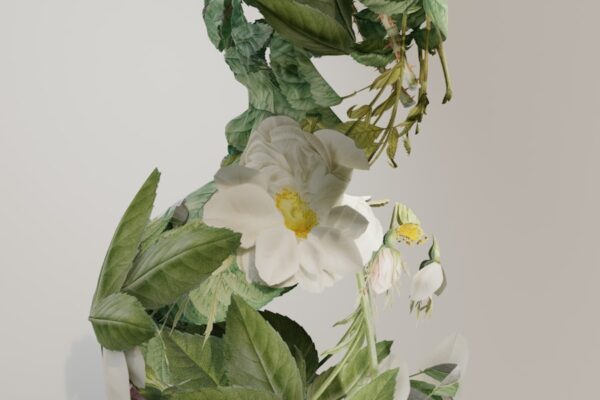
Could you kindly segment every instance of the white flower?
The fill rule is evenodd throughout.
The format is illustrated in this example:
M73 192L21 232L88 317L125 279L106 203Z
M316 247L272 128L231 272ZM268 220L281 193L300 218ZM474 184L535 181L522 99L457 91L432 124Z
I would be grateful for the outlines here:
M357 148L351 139L336 131L322 130L312 134L303 131L296 122L286 117L272 117L263 121L250 137L248 145L240 160L240 165L224 167L214 176L218 190L204 208L204 221L211 226L228 228L241 234L241 247L238 253L238 264L251 280L265 283L270 286L283 287L298 284L307 290L318 291L331 285L345 274L357 271L365 264L355 240L361 238L369 225L367 218L350 205L345 205L343 196L354 168L368 169L368 162L364 152Z
M145 384L145 362L139 346L125 352L104 349L102 354L107 396L107 400L130 400L130 380L137 388L143 388Z
M444 283L444 274L441 265L436 262L431 262L423 268L419 270L412 280L411 291L411 298L414 303L430 302L436 291L441 288Z
M369 282L372 290L377 294L381 294L386 292L392 288L399 281L404 269L403 261L398 251L387 246L383 246L378 252L372 262L370 267L369 278Z

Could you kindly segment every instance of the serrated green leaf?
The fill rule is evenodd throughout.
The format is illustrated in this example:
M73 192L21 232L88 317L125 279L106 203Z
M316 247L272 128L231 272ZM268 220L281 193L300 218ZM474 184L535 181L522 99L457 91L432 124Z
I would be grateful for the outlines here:
M102 266L91 308L101 300L108 296L121 290L136 254L145 228L148 223L156 195L156 191L161 174L155 169L149 176L136 195L125 212L118 225L110 244Z
M187 390L195 390L207 387L213 387L225 384L225 375L222 338L210 337L205 341L203 336L185 333L175 330L171 332L165 330L160 337L164 346L164 357L169 369L169 376L173 384L178 387L185 383Z
M99 301L94 307L89 318L95 332L98 342L104 347L110 350L119 351L128 350L147 341L155 335L155 326L151 318L146 312L140 302L134 297L121 293L115 293Z
M340 398L354 390L359 388L364 378L367 376L370 366L368 349L365 347L354 355L341 370L341 371L319 399L324 400L335 400ZM379 362L389 355L392 343L388 341L377 342L376 348ZM332 371L336 367L332 367L317 377L309 389L309 393L313 393L327 378Z
M269 25L262 22L248 23L245 17L241 4L241 0L232 0L231 21L231 37L236 48L243 56L250 57L258 53L265 48L274 30Z
M300 355L305 363L305 369L306 377L309 378L317 371L319 364L319 358L314 344L311 338L302 326L288 317L268 311L262 311L261 314L278 333L287 345L293 355L294 349L298 350Z
M279 86L291 106L298 110L307 112L324 107L330 107L339 104L342 100L321 75L313 65L307 52L296 47L276 33L271 40L270 47L271 51L270 56L272 70Z
M432 23L441 31L442 35L446 38L448 37L448 5L447 0L423 0L423 7L427 16L431 19Z
M349 398L349 400L394 400L394 396L396 383L396 379L399 369L393 369L383 373L378 376L369 383L361 388L358 392Z
M209 227L199 222L192 222L180 228L169 231L156 243L137 257L128 276L123 289L128 293L136 296L147 308L154 309L166 304L170 304L203 282L229 255L233 254L240 244L240 235L228 230Z
M380 14L386 14L390 15L406 13L412 13L420 9L420 5L418 4L418 0L360 0L364 5L374 12Z
M239 296L234 296L227 314L227 322L225 338L225 351L227 375L231 385L238 385L271 392L287 400L303 400L303 391L301 377L294 359L287 346L278 333L262 318L258 312L248 305Z
M236 295L242 298L247 304L256 309L261 308L283 293L285 289L267 287L248 281L244 273L233 263L228 269L213 274L197 288L191 291L188 296L189 302L184 313L186 320L198 325L203 325L208 323L210 314L214 314L214 322L216 323L224 321L230 304L232 295Z
M268 392L252 389L244 388L222 387L221 388L205 389L199 391L186 393L175 393L169 398L172 400L280 400L282 399L273 394Z
M315 8L297 1L289 0L247 0L248 4L252 5L258 8L271 26L279 33L297 46L308 50L319 55L336 55L348 53L353 39L346 27L333 17Z

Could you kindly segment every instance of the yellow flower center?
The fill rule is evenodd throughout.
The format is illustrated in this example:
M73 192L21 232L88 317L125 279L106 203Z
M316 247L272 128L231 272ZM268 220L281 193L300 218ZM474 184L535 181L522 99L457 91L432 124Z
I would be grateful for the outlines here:
M401 225L396 228L396 232L398 239L403 241L410 245L415 243L419 244L427 240L427 238L419 224L410 223L406 223Z
M306 238L308 234L318 223L317 215L301 197L298 192L288 189L284 189L275 195L276 206L284 217L284 222L286 227L294 232L298 238Z

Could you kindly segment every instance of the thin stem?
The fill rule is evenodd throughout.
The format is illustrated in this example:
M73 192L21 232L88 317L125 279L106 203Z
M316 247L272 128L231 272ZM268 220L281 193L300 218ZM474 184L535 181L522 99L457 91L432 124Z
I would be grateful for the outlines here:
M373 311L370 296L370 292L366 284L364 272L362 271L357 274L357 283L361 300L361 306L363 309L364 317L366 324L366 339L370 362L370 372L371 376L375 376L377 374L378 366L378 359L376 347L375 327L373 321Z
M441 63L444 75L445 82L446 86L446 92L443 101L444 105L452 99L453 95L452 85L446 58L445 53L444 47L442 41L441 35L439 32L440 38L440 44L438 48L438 53Z

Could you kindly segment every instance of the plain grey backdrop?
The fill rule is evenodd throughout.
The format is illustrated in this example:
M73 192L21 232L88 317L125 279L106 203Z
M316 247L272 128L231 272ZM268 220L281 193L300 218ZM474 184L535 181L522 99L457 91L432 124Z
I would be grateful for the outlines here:
M402 156L397 171L380 162L371 173L357 173L351 192L389 198L410 204L422 219L428 232L438 235L450 288L436 305L432 319L417 322L407 311L406 288L392 306L379 308L379 337L397 339L396 349L415 369L433 346L449 334L459 331L470 340L471 360L462 398L469 400L542 399L562 400L594 397L600 357L599 283L600 170L600 90L597 21L600 3L589 0L570 2L555 0L505 1L451 0L451 33L447 48L456 94L452 104L440 106L444 86L437 66L432 70L431 108L410 157ZM202 0L0 0L0 377L2 398L99 400L104 398L99 353L87 316L100 264L116 223L141 182L155 166L164 173L155 210L160 211L211 179L225 150L223 127L246 107L246 95L209 42L201 19ZM322 350L334 343L341 332L329 326L353 308L355 292L351 278L322 294L312 295L296 290L269 306L302 322ZM317 65L341 95L368 84L375 73L343 57L321 59Z

